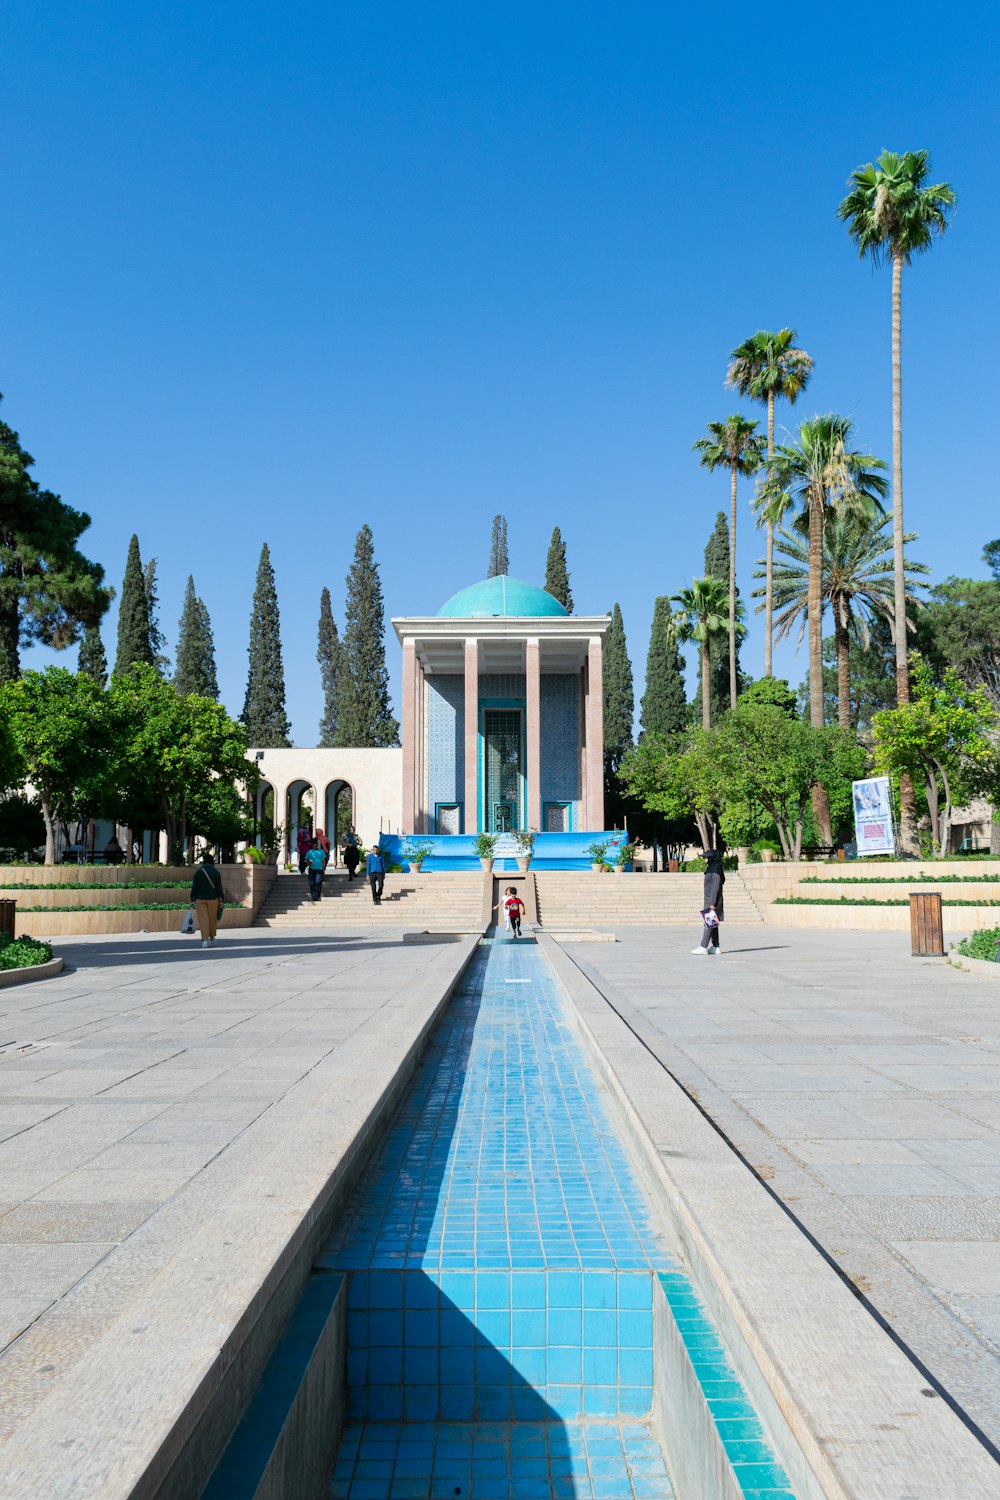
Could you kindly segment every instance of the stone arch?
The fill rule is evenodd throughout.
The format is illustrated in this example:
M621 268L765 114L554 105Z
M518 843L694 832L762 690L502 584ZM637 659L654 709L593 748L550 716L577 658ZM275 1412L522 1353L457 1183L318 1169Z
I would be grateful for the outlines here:
M356 787L350 779L343 777L337 777L327 782L324 794L320 803L325 819L321 824L331 842L333 862L339 863L339 846L349 823L357 823L358 808ZM344 792L349 792L351 803L350 811L338 819L338 802Z
M316 784L308 778L300 777L292 777L286 785L284 795L285 816L284 821L285 832L283 841L285 854L285 862L294 863L297 857L297 838L299 827L304 823L312 829L316 826L316 810L319 804ZM311 801L311 812L306 816L302 804L303 798L307 793Z

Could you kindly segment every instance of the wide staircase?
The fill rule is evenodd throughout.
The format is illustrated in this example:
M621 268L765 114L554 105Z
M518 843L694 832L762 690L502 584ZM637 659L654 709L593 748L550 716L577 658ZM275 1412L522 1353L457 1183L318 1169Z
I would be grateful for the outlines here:
M345 870L330 870L326 876L320 901L315 903L310 898L307 877L296 874L280 874L258 911L254 926L280 929L341 927L359 929L401 926L416 930L445 931L478 930L482 924L483 877L479 871L429 874L387 874L380 906L373 904L369 883L359 877L349 881Z
M545 871L535 871L539 921L543 929L610 928L643 925L656 926L671 925L697 927L703 900L703 876L699 874L606 874L588 871ZM756 924L763 920L738 872L727 873L724 894L724 913L727 923Z

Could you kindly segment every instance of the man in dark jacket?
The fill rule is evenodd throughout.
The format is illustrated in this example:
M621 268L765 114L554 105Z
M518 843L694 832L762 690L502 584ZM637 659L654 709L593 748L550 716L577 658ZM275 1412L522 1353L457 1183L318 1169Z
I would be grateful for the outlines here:
M374 845L366 860L366 873L369 879L374 903L381 904L385 875L385 863L379 847Z
M192 882L190 900L194 907L203 946L215 941L217 933L217 921L223 905L223 890L220 872L214 863L211 850L206 848L202 856L202 861L196 870Z
M692 952L697 955L719 956L719 927L724 915L723 889L725 881L722 851L709 849L702 852L706 862L703 892L703 912L704 928L701 942Z

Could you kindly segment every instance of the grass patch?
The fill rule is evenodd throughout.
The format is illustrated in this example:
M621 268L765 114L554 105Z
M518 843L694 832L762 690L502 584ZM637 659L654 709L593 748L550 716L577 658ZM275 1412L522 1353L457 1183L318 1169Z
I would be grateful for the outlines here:
M990 962L998 962L998 945L1000 945L1000 927L980 929L961 941L957 946L957 953L970 958Z
M52 959L52 950L49 944L27 936L13 937L4 933L0 938L0 970L14 970L28 968L46 963Z
M803 877L799 884L839 885L853 884L865 886L883 884L900 884L917 885L935 883L1000 883L1000 874L983 874L981 875L923 875L911 877L904 875L880 877Z
M876 899L851 896L835 897L777 897L772 904L815 906L879 906L883 907L898 906L909 907L909 899L905 897ZM977 900L943 899L941 905L949 907L987 907L1000 906L1000 899Z
M148 880L123 882L52 882L48 883L4 882L0 878L0 889L10 891L71 890L119 890L186 889L191 885L191 881L152 881Z
M30 914L71 913L78 915L86 915L93 912L112 912L121 913L159 911L186 911L191 904L188 900L180 903L153 903L145 904L139 903L124 905L90 905L85 907L73 906L19 907L19 914ZM240 903L225 903L224 909L241 909Z

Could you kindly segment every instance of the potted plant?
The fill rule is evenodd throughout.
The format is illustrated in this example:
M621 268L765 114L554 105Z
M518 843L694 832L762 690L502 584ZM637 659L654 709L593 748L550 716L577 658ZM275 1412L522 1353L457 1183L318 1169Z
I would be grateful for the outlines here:
M474 843L475 852L485 873L492 870L495 850L498 838L498 834L483 832L476 835Z
M530 864L537 835L536 831L519 830L514 834L520 853L516 859L518 870L522 873L526 873Z
M600 871L606 867L605 856L609 846L609 841L599 841L590 845L585 852L591 856L592 861L591 868L595 871Z
M405 856L413 872L420 873L425 859L432 851L434 846L432 840L409 840L405 849Z
M624 873L626 867L632 863L637 847L637 841L622 843L617 849L617 859L613 866L614 873L619 874Z

